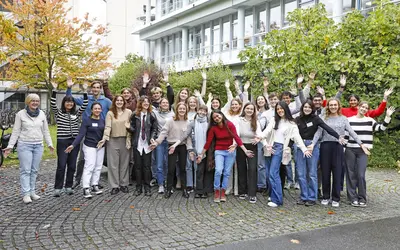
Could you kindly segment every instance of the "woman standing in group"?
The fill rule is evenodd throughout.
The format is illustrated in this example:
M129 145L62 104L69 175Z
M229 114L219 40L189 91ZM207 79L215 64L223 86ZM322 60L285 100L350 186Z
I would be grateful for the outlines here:
M301 138L296 124L293 119L288 105L284 102L280 101L275 108L274 120L271 121L260 137L256 138L257 143L261 139L266 139L266 149L265 156L271 156L270 171L269 170L271 187L271 200L267 205L271 207L276 207L283 204L283 198L280 174L280 167L284 157L285 161L291 158L291 153L289 145L290 140L294 141L304 154L304 155L311 158L311 152L308 151Z
M61 109L58 109L56 99L58 83L52 83L53 87L51 102L51 107L54 113L57 123L57 166L54 189L54 197L60 197L62 188L65 187L65 193L71 195L73 192L72 188L73 184L73 180L76 168L76 164L79 151L79 148L76 148L69 153L64 152L67 147L72 144L79 132L80 117L85 110L88 104L87 84L83 84L84 94L83 105L76 112L76 104L72 96L65 96L62 101ZM64 186L65 171L67 167L66 181Z
M186 165L187 185L188 192L190 192L194 190L196 177L197 165L194 160L191 159L189 155L188 156ZM192 96L188 98L188 106L189 110L188 115L188 121L190 122L194 121L194 119L197 114L198 105L198 101L196 97Z
M226 119L225 115L219 110L214 110L211 114L211 120L207 135L207 140L203 150L197 157L198 161L202 160L205 153L209 148L215 138L215 165L214 188L214 202L226 201L225 191L226 191L231 170L236 158L236 146L239 145L244 152L246 156L250 158L253 157L253 152L246 149L241 140L237 134L235 126L233 123ZM221 175L223 175L222 186L221 183ZM235 140L236 144L232 144L233 140Z
M312 151L314 146L322 137L320 149L320 161L322 173L323 200L321 202L322 205L328 205L331 199L332 201L332 207L339 207L341 186L341 179L343 168L342 162L344 156L342 144L334 137L325 132L322 128L319 128L313 139L313 144L308 147ZM335 99L330 99L327 103L327 110L324 118L324 122L341 136L344 137L346 130L350 135L361 147L366 154L370 155L368 150L350 126L349 122L346 117L341 114L341 106L339 100ZM331 174L333 179L332 188L331 187Z
M319 144L315 147L313 147L312 156L311 158L306 158L301 151L297 150L296 163L300 188L300 198L296 204L301 205L312 206L316 204L318 192L318 178L317 169L319 158ZM320 117L315 114L313 102L309 99L301 106L300 116L295 119L301 136L305 145L308 146L312 144L313 138L319 127L325 130L329 134L339 140L339 134L327 125Z
M186 103L181 102L176 105L175 110L175 115L173 119L167 120L165 126L163 127L159 136L151 145L152 148L156 147L162 143L166 138L168 143L169 149L168 163L167 186L167 190L165 194L165 198L169 198L172 194L172 190L173 182L175 174L177 159L178 157L178 164L180 172L180 177L181 183L183 190L183 197L188 198L189 194L186 187L186 168L187 152L192 150L192 144L190 136L187 137L186 140L182 140L182 135L186 135L189 123L187 117L188 109Z
M105 120L101 118L102 108L101 104L97 102L94 102L91 107L91 115L88 117L84 117L82 123L79 133L72 144L64 151L69 154L73 149L78 147L83 138L84 138L82 149L84 153L85 161L82 178L83 193L85 198L92 198L92 192L96 194L101 194L102 192L98 187L104 156L105 149L104 149L102 140L105 126Z
M155 162L156 168L152 172L156 172L156 176L159 187L158 193L163 195L164 191L164 182L167 175L168 169L168 143L166 138L155 148ZM174 113L169 109L170 105L167 98L161 98L159 109L153 109L154 113L157 119L158 128L158 132L160 132L166 123L168 119L173 119Z
M365 174L368 162L367 154L360 147L352 137L350 137L345 151L346 167L346 178L347 196L352 205L356 207L365 207L367 206ZM382 124L378 123L372 118L366 116L369 110L369 106L367 102L360 102L357 116L355 116L348 118L351 127L368 149L372 149L373 136L373 132L378 131L384 131L390 122L391 120L391 116L394 112L396 108L392 107L388 108L386 112L386 116Z
M257 199L256 197L257 187L257 178L258 152L257 145L259 144L254 141L254 138L259 136L261 133L261 126L257 119L256 109L255 105L251 103L247 103L244 107L243 111L239 120L239 124L240 130L238 134L242 141L244 146L251 151L254 152L254 157L247 157L245 153L241 151L237 151L237 159L236 157L238 172L238 182L239 199L246 199L248 195L250 203L256 203Z
M150 147L152 141L157 138L158 128L157 119L154 113L153 113L149 98L146 95L139 98L136 112L132 115L130 123L130 131L133 135L133 142L132 146L134 151L135 168L136 178L136 190L135 195L138 196L142 194L143 185L144 186L145 196L151 196L150 183L152 175L151 168L151 157L152 151Z
M126 108L126 101L120 94L114 97L110 111L109 110L106 116L105 127L103 138L99 145L103 146L104 143L107 142L107 162L108 178L111 189L111 195L117 194L120 191L124 193L128 193L129 177L129 166L131 142L131 135L127 132L125 124L128 123L132 113L132 111Z
M135 88L130 89L128 88L123 88L120 93L120 95L124 98L125 102L125 107L133 112L134 111L136 110L137 100L138 97L137 96L139 93L137 89ZM115 96L112 94L108 86L108 84L106 81L103 85L103 89L105 96L111 100L113 100Z
M186 104L187 105L188 105L188 101L190 94L189 89L187 88L182 88L178 93L176 97L175 103L173 108L174 108L179 104L177 103L181 103L181 102Z
M39 109L40 99L37 94L29 94L25 100L26 107L17 113L11 137L7 147L4 151L5 158L10 153L14 146L18 142L17 152L20 163L20 184L24 203L30 203L34 200L40 199L40 196L35 193L35 187L37 175L38 173L43 152L43 137L52 153L54 149L49 131L48 124L45 113Z

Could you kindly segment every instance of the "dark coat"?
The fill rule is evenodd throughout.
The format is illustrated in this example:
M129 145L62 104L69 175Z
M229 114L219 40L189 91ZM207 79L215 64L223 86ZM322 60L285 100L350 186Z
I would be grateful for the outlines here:
M156 117L154 113L152 112L151 111L150 115L146 115L145 126L145 131L147 143L150 145L150 139L156 139L158 136L159 131L158 130L158 122ZM130 123L130 127L129 132L133 133L132 134L132 148L137 148L141 129L141 115L137 116L134 112L131 117Z

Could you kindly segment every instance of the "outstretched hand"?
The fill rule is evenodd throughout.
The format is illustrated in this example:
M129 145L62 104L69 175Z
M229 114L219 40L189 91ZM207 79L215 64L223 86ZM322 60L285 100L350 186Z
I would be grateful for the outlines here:
M74 85L74 84L71 77L69 75L67 78L67 87L70 88Z
M393 93L393 88L388 88L390 89L385 90L384 95L384 99L386 100L387 99L389 95Z
M386 117L391 117L393 113L394 113L396 109L392 106L388 108L386 112Z
M340 85L343 89L346 85L347 80L346 75L342 74L340 77Z

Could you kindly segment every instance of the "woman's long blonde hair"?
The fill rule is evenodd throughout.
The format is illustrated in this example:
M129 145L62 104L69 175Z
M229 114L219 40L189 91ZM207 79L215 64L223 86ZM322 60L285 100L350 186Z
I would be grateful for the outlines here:
M228 110L229 115L233 116L236 115L240 115L242 111L243 103L240 98L233 98L231 101L231 105L232 103L232 102L237 101L240 106L239 110L237 112L233 112L231 108L230 106L229 112Z

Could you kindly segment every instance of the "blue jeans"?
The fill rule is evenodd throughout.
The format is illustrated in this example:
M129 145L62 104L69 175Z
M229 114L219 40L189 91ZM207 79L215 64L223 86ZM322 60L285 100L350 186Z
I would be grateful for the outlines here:
M296 182L298 182L298 177L297 168L296 166L295 168L295 178L293 178L293 174L292 163L293 160L296 160L297 154L298 149L296 144L293 144L292 148L292 152L293 156L292 161L291 160L287 166L286 164L286 171L287 183L289 184L293 184ZM295 162L295 167L296 165L296 163Z
M35 193L35 188L36 180L44 148L42 144L29 144L21 142L18 142L17 153L18 151L18 156L20 163L20 177L21 191L23 196Z
M168 143L165 139L161 144L156 147L155 152L157 171L157 179L158 185L163 185L165 179L167 175L168 167Z
M232 154L227 150L217 150L214 152L215 156L215 165L214 186L214 191L217 190L222 189L226 190L228 186L229 179L231 172L232 167L236 159L236 152L235 150ZM221 185L221 175L223 175L222 186Z
M195 183L194 180L196 180L197 164L195 160L194 162L190 160L190 155L188 154L186 166L187 185L187 187L195 187ZM194 175L193 173L193 169L194 167ZM193 168L192 167L193 165Z
M298 172L298 179L300 187L301 192L300 193L300 199L304 201L316 201L318 193L318 179L317 168L319 156L319 145L318 144L314 147L311 158L306 158L301 150L297 150L296 165ZM312 140L304 140L304 145L308 146L312 144Z
M279 173L280 173L280 168L282 160L283 152L283 144L274 142L273 149L275 151L271 158L270 171L271 193L271 201L278 205L282 205L283 203L283 197L282 190L281 181Z
M257 187L260 188L266 188L267 186L267 176L265 164L264 154L262 142L257 144L258 154L258 170Z

